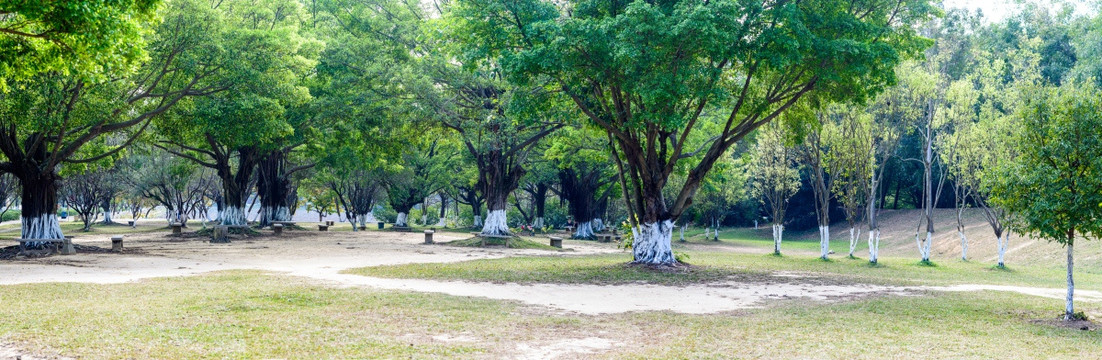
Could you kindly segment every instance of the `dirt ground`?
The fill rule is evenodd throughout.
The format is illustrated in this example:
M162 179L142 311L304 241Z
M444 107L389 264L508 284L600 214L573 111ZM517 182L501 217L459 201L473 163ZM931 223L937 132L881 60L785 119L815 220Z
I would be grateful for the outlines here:
M120 283L156 277L186 276L220 270L251 269L314 279L317 283L343 287L362 286L403 291L430 292L513 301L546 307L550 312L594 315L636 311L666 311L695 314L712 313L757 307L772 299L809 299L815 301L835 301L871 295L893 294L902 295L924 290L957 291L1002 290L1055 298L1062 296L1056 289L974 286L931 288L908 288L857 284L845 285L826 285L791 274L777 273L777 280L764 283L716 283L679 287L643 284L606 286L579 284L540 284L524 285L508 283L468 282L376 278L340 273L346 269L382 265L449 262L523 255L552 256L571 256L620 252L612 244L566 241L564 246L572 250L561 252L496 248L484 249L422 244L424 234L389 232L320 232L288 231L281 237L266 236L236 239L228 244L210 244L202 237L174 237L162 232L126 234L124 253L83 253L75 255L0 261L0 285L49 282ZM580 343L528 349L518 356L522 358L556 358L564 355L565 348L599 352L614 345L603 339L572 339ZM78 236L76 244L110 248L110 234ZM37 358L21 353L15 345L0 342L0 359ZM1082 301L1102 301L1102 293L1084 291L1076 293ZM464 233L440 233L434 235L437 243L463 238Z

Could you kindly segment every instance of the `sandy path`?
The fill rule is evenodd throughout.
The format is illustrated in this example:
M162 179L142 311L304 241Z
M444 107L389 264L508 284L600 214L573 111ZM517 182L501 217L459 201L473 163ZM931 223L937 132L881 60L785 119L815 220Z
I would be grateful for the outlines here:
M0 285L50 282L120 283L155 277L186 276L221 270L254 269L316 279L336 286L365 286L383 289L441 293L458 296L473 296L501 300L510 300L569 312L594 315L635 311L668 311L693 314L715 313L761 306L771 300L799 298L828 301L875 294L904 294L922 290L949 291L1007 291L1059 299L1063 297L1063 289L981 285L962 285L947 287L899 287L864 285L824 285L781 274L773 281L762 283L716 283L679 287L641 284L622 285L550 284L529 285L410 279L389 279L341 274L346 269L378 265L450 262L521 255L564 256L619 252L611 244L567 241L566 246L574 251L559 253L540 250L482 249L421 244L422 234L379 232L355 233L334 232L323 234L302 231L280 238L260 238L236 241L230 244L209 244L198 240L178 242L166 240L163 234L141 234L128 236L126 246L145 254L83 254L18 261L0 262ZM1102 301L1102 293L1094 291L1076 291L1079 301ZM109 247L108 236L82 238L78 243ZM439 233L435 238L444 241L464 237L460 234Z

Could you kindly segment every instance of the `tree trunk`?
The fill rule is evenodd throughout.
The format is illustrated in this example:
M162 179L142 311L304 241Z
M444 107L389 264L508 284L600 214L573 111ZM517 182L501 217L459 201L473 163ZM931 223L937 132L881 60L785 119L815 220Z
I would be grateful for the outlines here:
M244 226L248 224L246 214L245 207L248 196L249 183L257 162L255 149L250 148L237 148L238 155L237 170L236 174L231 174L232 168L228 156L216 160L218 166L216 171L222 182L222 189L224 206L219 216L221 225Z
M508 236L512 235L508 226L506 213L508 192L502 191L500 192L493 192L486 194L487 202L488 214L482 228L481 234L485 235Z
M438 221L436 225L438 227L446 227L446 213L447 205L448 201L446 196L439 195L440 201L440 207Z
M35 169L14 175L19 179L22 189L21 202L21 239L64 239L56 213L58 206L58 175L51 171L43 174ZM31 242L26 244L30 248L39 248L47 243Z
M1066 297L1065 320L1069 321L1075 319L1073 300L1074 289L1073 268L1074 263L1073 258L1074 230L1068 231L1068 241L1066 245L1067 249L1067 293Z
M783 237L783 231L784 227L780 224L773 224L772 227L773 231L774 245L774 255L781 255L780 247Z
M102 202L101 207L104 218L102 222L103 225L109 225L114 224L112 217L112 203L113 199L110 197L105 197Z
M286 155L281 151L276 151L269 154L257 163L257 191L261 206L259 220L259 227L267 227L276 221L291 221L290 203L293 189L291 180L286 171Z
M671 242L673 222L669 219L652 222L643 222L633 230L633 253L634 259L633 263L639 264L669 266L674 265L678 263L672 252Z
M880 233L879 229L871 229L868 234L869 258L869 262L874 265L878 263L878 254L880 239Z
M998 262L997 266L1000 268L1005 268L1004 259L1006 251L1008 246L1009 238L1009 232L1006 233L1001 235L1001 237L999 233L996 233L997 240Z
M395 223L396 228L397 227L409 227L408 222L408 210L404 211L402 211L398 212Z
M860 234L860 230L855 226L851 224L850 232L849 247L849 258L855 258L854 254Z

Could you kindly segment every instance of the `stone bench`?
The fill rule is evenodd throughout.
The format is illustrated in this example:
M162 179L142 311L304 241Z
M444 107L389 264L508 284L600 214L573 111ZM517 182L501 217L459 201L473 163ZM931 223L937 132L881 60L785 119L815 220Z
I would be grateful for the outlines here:
M111 251L115 252L119 252L123 250L123 241L124 237L122 236L112 236L111 238L112 246Z
M329 225L327 224L318 224L318 231L323 232L327 232L329 229Z
M424 240L424 244L432 244L434 243L433 236L435 232L434 230L424 230L424 234L425 238Z
M278 223L272 225L273 234L276 236L281 236L284 228L284 224L278 224Z
M557 248L562 248L562 238L558 237L550 237L550 246Z
M277 225L282 225L285 227L292 227L296 226L297 222L291 221L273 221L271 222L272 226Z
M172 234L177 235L182 234L182 232L183 224L179 223L170 223L170 227L172 228Z

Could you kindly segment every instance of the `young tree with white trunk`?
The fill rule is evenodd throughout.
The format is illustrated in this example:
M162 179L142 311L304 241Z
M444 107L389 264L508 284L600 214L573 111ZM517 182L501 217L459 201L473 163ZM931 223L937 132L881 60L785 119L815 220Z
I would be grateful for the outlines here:
M105 198L114 195L113 180L106 169L95 167L89 169L75 169L65 177L61 185L61 197L69 208L73 209L83 222L83 231L91 231L91 225L95 220Z
M664 266L678 265L671 248L672 226L691 204L701 182L719 158L752 131L773 120L810 93L819 94L821 100L842 102L869 97L894 79L892 68L900 61L929 43L916 35L912 24L927 19L933 9L927 1L875 1L855 3L823 0L769 4L729 0L646 2L577 1L566 7L549 0L463 0L444 15L460 26L463 43L475 49L465 54L497 64L513 79L541 85L550 84L561 90L588 119L605 130L621 154L632 201L634 263ZM682 166L689 166L687 179L669 202L662 193L672 172ZM700 141L689 141L699 132ZM510 21L484 21L488 18Z
M800 177L797 162L797 150L785 143L791 140L791 134L785 130L784 124L778 122L765 125L759 129L755 138L756 142L752 150L750 170L751 186L751 194L760 199L763 205L766 205L771 216L775 255L781 255L780 248L783 236L785 217L790 198L800 189Z
M809 172L815 206L814 206L820 238L820 260L827 260L830 249L830 206L834 196L831 190L833 180L832 175L838 171L825 169L830 164L825 161L825 153L828 152L827 145L824 139L824 128L828 126L827 117L823 112L819 112L815 115L818 120L804 137L802 146L797 148L802 161L806 165Z
M1064 320L1078 320L1082 316L1074 311L1073 249L1078 240L1097 239L1102 238L1102 185L1102 134L1102 99L1097 88L1088 83L1067 83L1061 89L1032 85L1023 85L1021 104L1015 116L1018 121L1011 143L1016 156L1001 167L994 178L992 191L993 201L1014 214L1024 232L1059 243L1067 249L1067 290Z
M823 159L829 174L832 178L830 190L838 200L845 214L849 229L848 256L853 259L862 232L858 225L863 216L867 193L866 188L873 175L875 157L870 156L870 149L874 149L872 116L862 109L839 105L835 105L828 110L823 132L823 140L829 149L824 155Z

